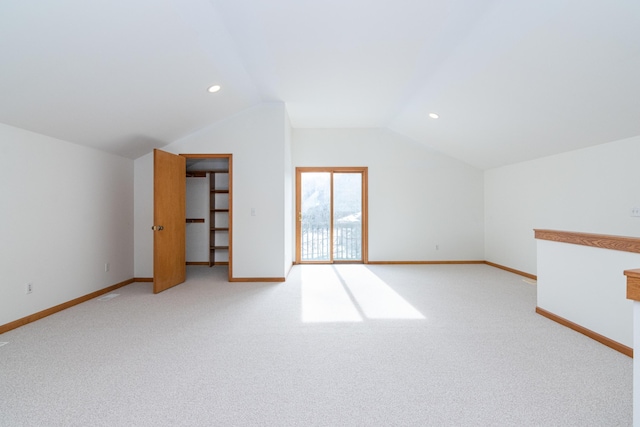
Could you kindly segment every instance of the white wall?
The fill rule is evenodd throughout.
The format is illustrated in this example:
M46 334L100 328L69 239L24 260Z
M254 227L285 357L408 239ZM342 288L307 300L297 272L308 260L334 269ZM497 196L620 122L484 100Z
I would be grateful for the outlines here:
M42 135L0 124L0 248L0 325L5 324L120 282L133 278L133 161ZM24 288L28 282L33 283L33 292L27 296ZM110 262L110 271L106 272L103 265Z
M293 170L292 149L292 130L290 120L288 115L285 110L285 139L284 162L285 165L284 186L285 208L284 213L284 228L285 256L284 260L285 264L285 271L290 271L295 255L293 250L295 246L295 208L294 204L295 178Z
M285 237L285 153L286 125L284 104L276 103L255 107L214 125L208 127L162 148L166 151L178 154L216 153L233 155L233 278L284 277L287 271L284 267L286 246ZM136 277L153 277L153 236L150 229L153 219L153 162L152 153L135 160L135 267ZM251 216L251 208L255 208L256 216Z
M637 356L640 354L640 302L636 301L633 301L633 317L634 321L633 326L634 355L633 364L633 427L640 427L640 357Z
M314 166L367 166L369 177L369 261L378 261L484 260L483 226L483 172L464 163L431 151L393 132L380 129L339 129L329 130L307 129L293 129L293 162L295 167Z
M210 228L210 180L208 175L205 177L190 177L186 178L186 218L200 218L204 219L204 223L186 223L186 262L209 262L210 256L209 232Z
M485 171L485 255L487 260L536 275L536 245L533 229L538 228L640 237L640 218L630 216L631 207L640 206L640 169L637 164L640 157L640 136L593 147Z
M629 347L633 347L633 318L632 301L626 299L626 278L623 271L640 267L640 254L543 240L537 240L538 269L537 306Z
M151 229L153 225L153 154L150 153L135 160L134 165L134 261L135 277L142 278L153 278L153 235Z

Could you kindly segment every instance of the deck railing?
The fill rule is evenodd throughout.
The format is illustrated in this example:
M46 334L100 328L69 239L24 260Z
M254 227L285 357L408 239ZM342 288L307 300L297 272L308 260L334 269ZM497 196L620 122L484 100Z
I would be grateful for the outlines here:
M333 260L352 260L356 261L362 259L361 240L361 222L351 222L347 223L334 223ZM329 227L321 227L303 224L302 231L302 245L301 250L302 260L307 261L321 261L330 259L330 232Z

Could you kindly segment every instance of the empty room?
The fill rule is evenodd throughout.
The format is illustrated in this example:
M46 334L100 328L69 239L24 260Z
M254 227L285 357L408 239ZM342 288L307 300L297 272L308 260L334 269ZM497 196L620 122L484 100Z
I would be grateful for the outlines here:
M6 0L0 8L0 426L262 426L441 426L640 425L640 366L634 366L634 342L640 339L640 5L635 1L441 1L175 0L22 2Z

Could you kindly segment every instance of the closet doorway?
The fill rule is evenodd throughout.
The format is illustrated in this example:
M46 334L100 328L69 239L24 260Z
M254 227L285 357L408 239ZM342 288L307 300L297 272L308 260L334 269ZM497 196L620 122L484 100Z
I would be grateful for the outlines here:
M220 266L228 266L228 278L232 278L232 154L181 154L186 160L186 236L185 241L186 265L199 265L211 267Z

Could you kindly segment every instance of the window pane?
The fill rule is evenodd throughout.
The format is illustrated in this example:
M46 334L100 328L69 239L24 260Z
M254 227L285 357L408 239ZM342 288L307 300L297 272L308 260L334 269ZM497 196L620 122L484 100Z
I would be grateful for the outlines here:
M334 175L334 235L333 256L334 260L344 260L357 261L362 260L362 252L361 248L362 240L362 173L340 173L336 172Z
M302 213L301 230L301 259L304 261L330 261L330 230L331 208L331 193L330 189L331 175L329 172L310 172L301 174L301 209Z

